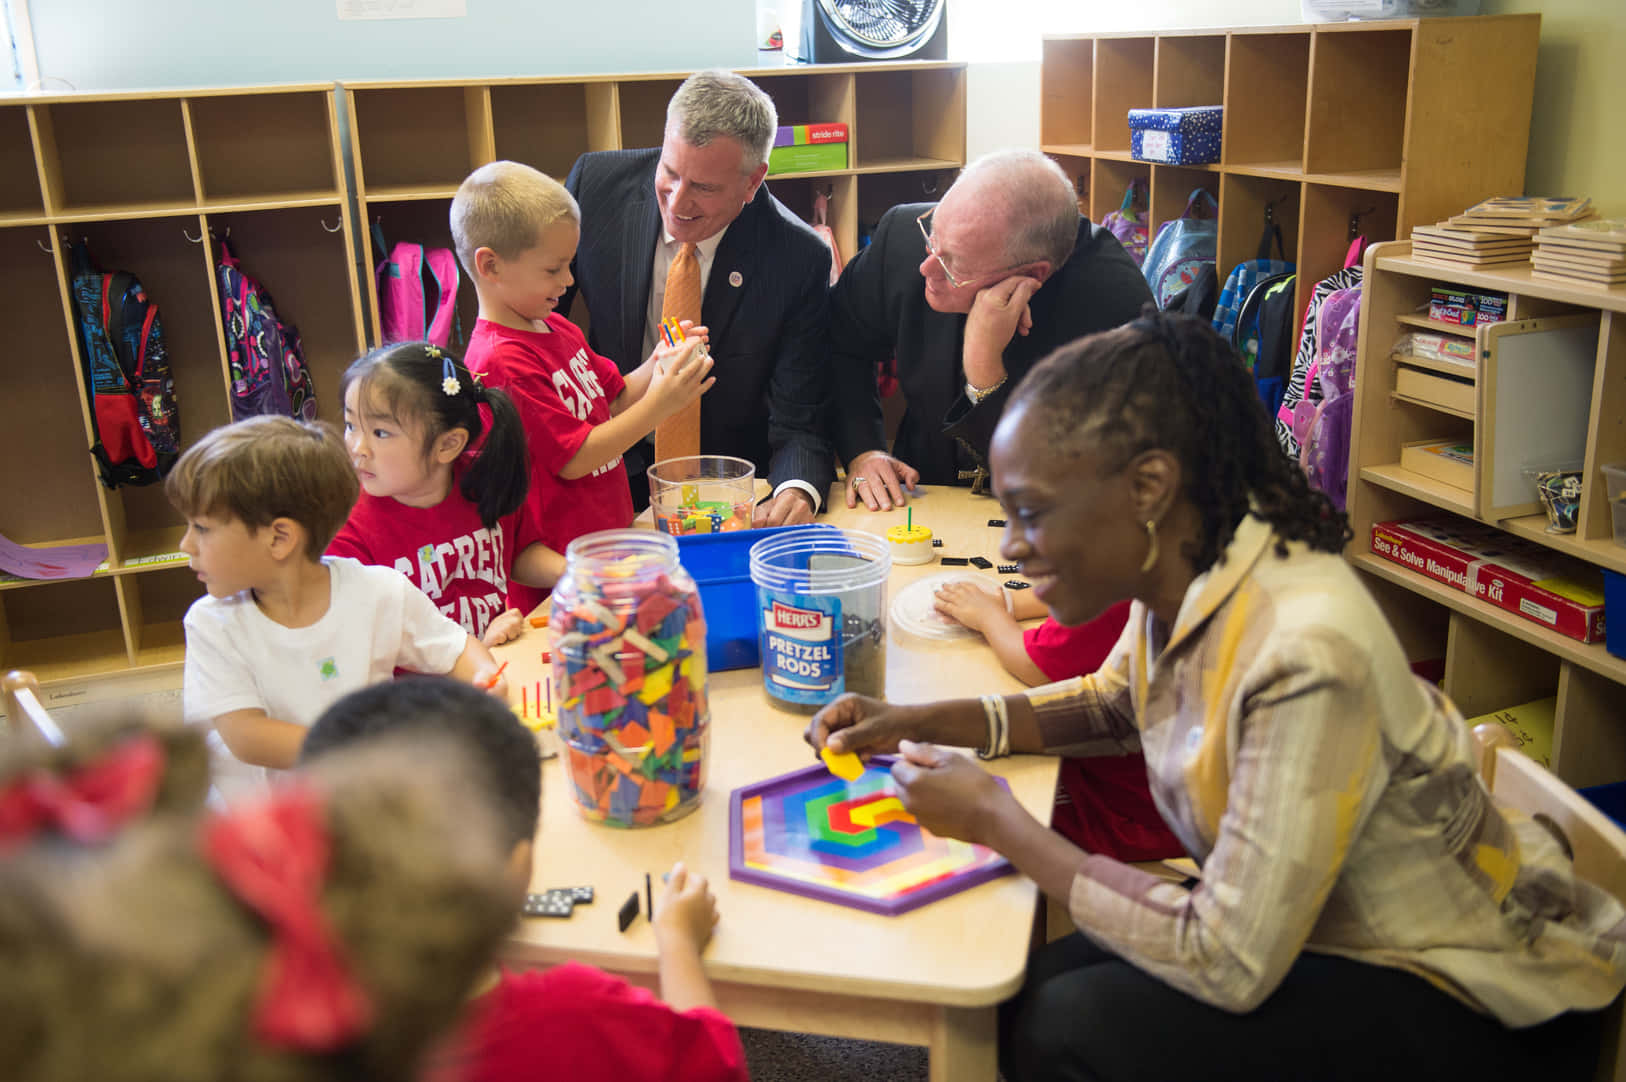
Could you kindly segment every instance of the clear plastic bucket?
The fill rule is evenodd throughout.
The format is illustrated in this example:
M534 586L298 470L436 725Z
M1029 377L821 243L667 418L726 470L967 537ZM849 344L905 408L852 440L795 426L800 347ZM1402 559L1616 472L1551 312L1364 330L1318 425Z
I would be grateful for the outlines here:
M717 455L701 455L662 460L649 467L650 502L656 530L673 536L750 529L755 502L755 468L753 462L740 458Z
M886 679L886 584L892 566L888 543L871 534L826 528L790 531L758 542L750 549L749 566L757 597L759 641L765 693L775 705L795 712L810 713L847 691L884 698Z

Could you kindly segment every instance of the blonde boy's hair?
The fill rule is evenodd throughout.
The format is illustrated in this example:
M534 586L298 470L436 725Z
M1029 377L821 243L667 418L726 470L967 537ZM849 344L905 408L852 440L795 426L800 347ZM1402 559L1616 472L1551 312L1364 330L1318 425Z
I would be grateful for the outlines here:
M527 165L506 160L490 163L474 171L462 182L450 208L450 226L457 255L466 272L479 281L473 259L478 248L490 248L506 261L537 245L541 231L563 219L580 224L580 208L568 190L558 181Z
M254 531L284 517L296 522L306 531L305 549L308 559L318 560L347 518L359 494L359 482L339 433L329 424L303 422L280 416L259 416L214 429L183 454L165 479L165 495L184 517L227 515Z

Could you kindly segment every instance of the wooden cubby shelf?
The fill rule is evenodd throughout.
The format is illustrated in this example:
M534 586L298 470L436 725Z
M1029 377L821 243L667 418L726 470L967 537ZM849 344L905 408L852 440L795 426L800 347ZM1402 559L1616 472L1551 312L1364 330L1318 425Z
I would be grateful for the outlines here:
M271 290L280 317L298 326L324 420L339 421L338 375L366 347L333 83L106 94L35 95L0 98L0 285L10 298L11 364L25 369L9 380L16 408L0 444L0 457L29 467L0 473L0 534L27 546L105 543L109 558L93 576L75 581L0 580L0 666L33 668L49 698L91 680L175 675L184 655L181 615L202 590L177 550L184 526L157 485L106 490L86 449L93 440L70 299L72 242L83 238L99 268L134 272L160 310L184 446L231 418L229 371L215 273L220 241L227 238L247 271Z
M1444 689L1470 717L1546 696L1556 696L1553 769L1574 786L1626 779L1626 660L1609 654L1603 644L1578 641L1373 553L1370 531L1379 522L1451 515L1484 523L1597 568L1626 574L1626 545L1615 538L1602 466L1626 460L1626 289L1595 290L1532 280L1527 266L1501 271L1462 271L1412 258L1409 241L1375 245L1367 254L1358 351L1348 505L1354 535L1348 556L1370 581L1413 658L1446 657ZM1394 351L1395 341L1414 327L1474 337L1478 359L1472 377L1475 409L1464 417L1399 399L1394 393L1396 365L1421 363ZM1575 533L1552 534L1522 468L1571 456L1582 464L1582 494ZM1398 466L1402 444L1436 437L1472 441L1475 451L1472 491L1443 484ZM1508 320L1471 329L1437 323L1418 313L1436 285L1485 289L1508 294ZM1442 365L1438 368L1462 377L1464 368Z
M495 160L520 160L562 181L579 155L591 151L659 146L663 138L667 103L688 73L653 73L640 75L351 82L343 85L352 128L353 174L365 225L359 240L363 268L375 268L385 254L376 250L369 228L377 222L389 243L411 239L427 246L451 246L447 213L459 183L471 169ZM965 71L963 63L918 62L743 69L773 99L782 125L841 121L849 126L848 163L845 169L770 176L768 188L797 214L809 219L815 194L829 194L829 222L843 257L850 258L884 211L897 203L935 199L965 163ZM362 289L371 336L378 338L376 286L369 275ZM466 334L477 313L471 288L459 292L459 315ZM433 163L422 160L427 130L437 144L454 150Z
M1408 235L1412 226L1436 221L1489 196L1522 192L1540 15L1508 15L1285 26L1046 36L1042 45L1040 146L1075 177L1094 221L1117 209L1131 179L1145 179L1151 189L1149 232L1182 212L1191 189L1203 186L1219 198L1219 275L1258 250L1264 201L1292 194L1273 211L1288 243L1286 257L1297 265L1296 310L1302 311L1316 283L1343 266L1353 216L1360 232L1373 242ZM1127 117L1130 108L1224 105L1222 156L1218 164L1173 166L1132 160ZM1468 111L1446 104L1471 101Z

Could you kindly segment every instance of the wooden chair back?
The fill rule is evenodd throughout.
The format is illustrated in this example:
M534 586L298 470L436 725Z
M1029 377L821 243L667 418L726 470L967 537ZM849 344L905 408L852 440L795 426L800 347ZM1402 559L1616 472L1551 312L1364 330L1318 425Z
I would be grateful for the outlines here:
M24 670L16 670L6 674L0 681L0 691L3 695L8 725L13 738L40 739L54 746L60 746L65 742L62 731L40 701L38 681L32 673Z

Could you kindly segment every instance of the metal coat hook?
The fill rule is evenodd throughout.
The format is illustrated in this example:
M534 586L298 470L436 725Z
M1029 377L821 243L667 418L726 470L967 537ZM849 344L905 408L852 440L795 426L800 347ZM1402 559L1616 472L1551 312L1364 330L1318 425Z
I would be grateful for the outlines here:
M1349 228L1348 239L1352 241L1356 239L1360 232L1359 222L1362 217L1369 214L1374 213L1376 209L1375 205L1360 211L1352 211L1349 220Z
M196 244L202 244L204 234L201 230L199 237L194 237L187 233L183 225L182 229L183 237L190 242Z
M928 178L923 178L921 183L923 194L929 197L936 198L938 191L938 178L934 175Z
M324 219L320 219L319 223L326 233L337 233L342 231L342 221L334 226L330 228Z
M1273 208L1277 205L1287 200L1288 196L1284 194L1276 199L1267 201L1264 207L1264 219L1267 224L1274 224L1274 215Z
M42 241L36 238L36 246L43 252L48 255L54 254L53 250L45 246Z

